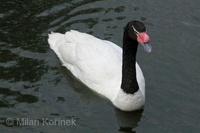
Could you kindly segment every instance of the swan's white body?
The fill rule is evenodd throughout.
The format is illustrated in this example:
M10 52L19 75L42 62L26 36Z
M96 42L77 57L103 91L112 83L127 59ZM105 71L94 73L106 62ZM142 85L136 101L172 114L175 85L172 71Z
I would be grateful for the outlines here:
M144 79L143 74L138 64L136 62L136 68L137 80L139 87L139 91L133 94L128 94L124 92L121 88L122 76L122 50L120 47L109 41L99 39L95 37L85 33L81 33L77 31L71 30L64 34L56 33L50 33L48 41L50 46L54 51L62 62L63 66L67 67L76 78L77 78L91 89L100 94L106 97L111 100L114 105L118 108L125 111L130 111L139 109L143 107L145 103L145 83Z

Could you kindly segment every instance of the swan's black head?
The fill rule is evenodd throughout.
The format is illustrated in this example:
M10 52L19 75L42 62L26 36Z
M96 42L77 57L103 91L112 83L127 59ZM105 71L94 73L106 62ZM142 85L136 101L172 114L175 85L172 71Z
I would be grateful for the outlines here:
M124 29L125 34L123 35L126 36L128 38L133 39L131 40L136 41L141 44L142 44L146 52L150 53L152 48L151 47L149 44L150 39L148 35L147 36L147 31L146 27L142 22L135 20L134 21L130 21L126 26Z

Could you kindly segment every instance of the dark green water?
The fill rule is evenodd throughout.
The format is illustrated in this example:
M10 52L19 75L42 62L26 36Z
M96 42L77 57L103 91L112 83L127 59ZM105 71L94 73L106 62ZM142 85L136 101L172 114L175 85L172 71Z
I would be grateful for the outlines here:
M133 0L113 1L99 0L75 0L71 1L67 0L35 0L29 1L9 0L1 0L0 3L0 133L7 133L35 132L48 133L53 133L57 132L62 133L122 133L126 132L133 133L198 133L200 130L200 91L199 87L200 79L200 63L199 59L200 55L200 15L200 0L193 0L189 1L185 0L169 0L163 1L145 0L141 1ZM115 109L111 103L95 94L73 77L68 70L62 67L58 59L47 43L48 33L54 31L63 33L70 29L74 29L91 34L100 38L109 40L122 47L122 36L124 24L133 19L141 20L146 24L153 48L153 52L147 55L141 47L139 47L137 59L144 73L146 81L146 105L143 111L133 112L123 112ZM61 124L61 119L65 122Z

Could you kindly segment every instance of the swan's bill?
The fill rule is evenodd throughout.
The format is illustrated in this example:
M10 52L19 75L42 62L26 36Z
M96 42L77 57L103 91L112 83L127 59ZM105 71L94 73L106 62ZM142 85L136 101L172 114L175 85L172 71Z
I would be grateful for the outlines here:
M152 46L150 44L146 43L145 43L141 45L145 48L144 49L147 53L151 53L152 49Z

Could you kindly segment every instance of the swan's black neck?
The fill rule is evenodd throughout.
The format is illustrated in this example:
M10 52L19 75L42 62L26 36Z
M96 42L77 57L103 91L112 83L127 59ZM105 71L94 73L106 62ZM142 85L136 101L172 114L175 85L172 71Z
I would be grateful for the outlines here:
M138 46L138 42L135 40L129 37L128 32L125 28L123 40L123 57L122 74L122 82L121 87L124 92L128 94L133 94L139 90L139 86L138 85L136 75L136 55Z

